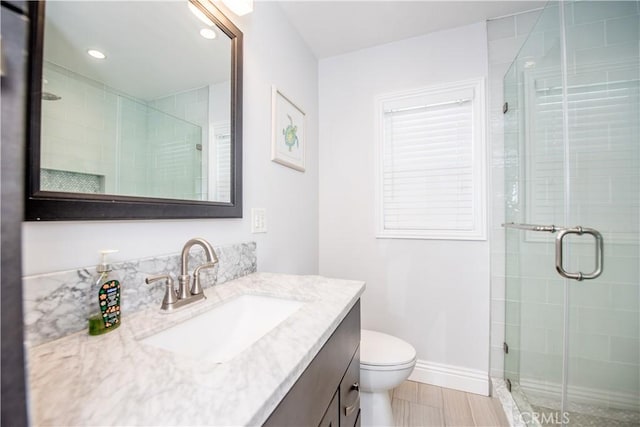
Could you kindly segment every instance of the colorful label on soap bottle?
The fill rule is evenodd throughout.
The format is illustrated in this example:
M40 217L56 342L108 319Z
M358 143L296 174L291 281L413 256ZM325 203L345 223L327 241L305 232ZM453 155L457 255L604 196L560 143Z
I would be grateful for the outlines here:
M118 280L111 280L104 283L99 290L99 303L105 328L110 328L118 325L120 321L120 284Z

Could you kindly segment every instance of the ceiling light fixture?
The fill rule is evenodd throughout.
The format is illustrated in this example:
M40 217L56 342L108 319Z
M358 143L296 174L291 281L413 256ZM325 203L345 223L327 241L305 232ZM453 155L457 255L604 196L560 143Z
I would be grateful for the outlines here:
M227 8L235 14L239 16L242 16L249 13L253 12L253 0L221 0Z
M212 40L216 38L216 34L215 31L209 28L204 28L200 30L200 34L203 38L207 39Z
M86 52L92 57L98 59L105 59L106 57L106 55L102 52L98 50L92 49L90 49Z
M200 20L204 23L209 26L213 26L214 22L202 12L199 8L189 1L188 2L188 7L191 12Z

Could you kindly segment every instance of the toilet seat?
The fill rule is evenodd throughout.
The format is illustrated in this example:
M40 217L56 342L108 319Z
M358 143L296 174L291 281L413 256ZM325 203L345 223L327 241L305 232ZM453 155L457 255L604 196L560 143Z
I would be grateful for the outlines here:
M360 364L362 369L383 371L394 370L400 370L412 367L415 363L416 359L416 352L413 346L398 338L384 333L362 329L361 334L360 357Z
M410 368L413 368L416 362L416 358L404 364L398 365L378 365L364 364L361 362L360 366L362 370L377 371L391 371L402 370Z

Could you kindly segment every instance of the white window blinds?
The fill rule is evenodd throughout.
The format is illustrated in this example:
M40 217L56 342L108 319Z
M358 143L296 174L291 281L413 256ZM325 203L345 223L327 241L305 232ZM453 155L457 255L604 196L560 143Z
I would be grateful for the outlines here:
M378 153L378 237L453 239L466 239L473 240L485 238L484 189L484 82L479 80L378 98L379 121L381 126Z

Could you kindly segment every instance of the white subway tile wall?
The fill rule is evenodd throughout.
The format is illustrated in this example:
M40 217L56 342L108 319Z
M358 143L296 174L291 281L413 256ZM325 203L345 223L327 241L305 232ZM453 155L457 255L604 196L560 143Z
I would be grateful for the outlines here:
M115 159L113 151L108 148L116 138L116 107L117 97L91 81L77 78L72 73L61 67L45 62L43 92L58 96L58 100L42 100L42 167L47 169L103 176L106 191L112 190L114 183Z
M157 171L163 171L155 177L152 192L157 195L170 194L174 197L180 197L186 187L193 190L185 198L201 200L206 199L207 193L206 178L207 157L203 150L209 144L209 86L202 87L153 100L148 103L152 108L149 118L149 129L150 135L149 142L152 147L153 159ZM164 112L177 119L170 122L166 121ZM163 129L158 131L154 129Z
M640 296L638 250L640 239L640 45L639 37L640 3L636 1L624 2L577 2L568 5L566 22L569 101L569 144L571 192L569 203L570 216L574 224L582 224L602 230L605 238L604 272L600 278L591 282L569 282L569 401L578 401L578 390L598 390L606 400L604 407L636 410L636 421L640 422L638 398L640 394ZM572 246L575 267L581 271L593 269L593 247L588 238L581 245L574 239Z

